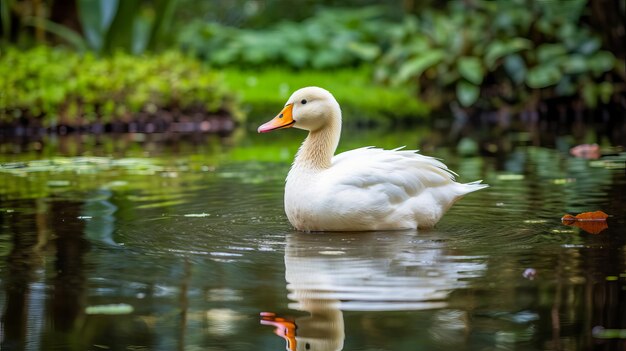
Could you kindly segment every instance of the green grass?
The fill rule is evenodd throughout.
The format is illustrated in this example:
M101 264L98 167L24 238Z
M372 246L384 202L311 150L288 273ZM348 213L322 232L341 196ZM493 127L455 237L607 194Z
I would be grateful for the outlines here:
M413 93L409 88L401 87L385 87L372 83L371 74L367 69L343 69L331 71L295 71L275 68L257 71L245 71L233 69L226 69L222 71L228 90L239 93L239 97L241 102L247 110L247 121L252 124L262 122L269 119L278 113L293 91L306 86L318 86L329 90L339 102L343 110L344 122L348 123L371 124L392 124L395 120L404 119L422 119L429 111L426 104L416 99Z

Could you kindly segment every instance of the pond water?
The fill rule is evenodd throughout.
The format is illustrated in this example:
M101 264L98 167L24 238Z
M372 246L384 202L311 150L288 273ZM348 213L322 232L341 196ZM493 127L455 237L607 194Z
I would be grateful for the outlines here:
M603 137L590 128L548 136L527 132L497 134L480 131L451 143L449 134L433 132L430 128L409 128L398 131L361 131L344 134L341 150L370 144L388 148L404 145L441 158L466 182L482 179L492 187L469 195L454 206L434 230L424 231L307 234L294 231L284 215L282 201L284 181L293 155L304 135L298 130L261 135L241 130L230 136L173 135L69 136L0 144L0 301L2 350L340 350L626 350L626 155L603 138L603 158L592 160L570 156L569 147ZM563 215L597 210L610 214L607 228L596 234L560 222Z

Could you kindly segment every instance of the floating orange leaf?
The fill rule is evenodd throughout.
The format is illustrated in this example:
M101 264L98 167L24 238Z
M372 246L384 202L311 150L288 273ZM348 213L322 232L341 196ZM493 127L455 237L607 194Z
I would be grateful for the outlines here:
M575 216L569 214L565 214L561 219L562 223L569 226L575 226L580 228L589 233L594 234L598 234L604 230L608 228L607 219L608 215L602 211L595 211L593 212L587 212L581 213Z
M601 157L600 148L598 144L581 144L570 149L571 154L576 157L588 159L597 159Z

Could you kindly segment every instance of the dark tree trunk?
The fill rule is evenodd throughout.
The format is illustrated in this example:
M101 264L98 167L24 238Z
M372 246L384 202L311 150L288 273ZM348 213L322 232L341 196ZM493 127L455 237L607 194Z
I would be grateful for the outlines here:
M65 26L79 33L82 33L82 29L81 24L79 20L78 13L78 6L76 0L52 0L50 7L50 20L54 22Z
M626 36L626 30L625 26L626 20L626 16L625 12L626 6L623 1L607 0L590 0L588 4L590 19L590 25L595 28L597 33L602 36L604 48L610 51L618 58L622 60L626 59L626 47L624 43Z

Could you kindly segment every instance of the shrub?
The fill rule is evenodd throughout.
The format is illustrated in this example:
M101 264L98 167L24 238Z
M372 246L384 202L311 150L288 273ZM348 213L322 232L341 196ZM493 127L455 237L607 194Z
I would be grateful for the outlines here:
M249 69L284 67L297 70L323 70L375 65L374 77L377 82L395 86L408 85L417 88L423 100L434 108L455 100L463 106L477 105L491 109L506 105L532 105L538 101L558 97L581 98L589 108L607 102L613 97L624 92L625 69L610 51L604 51L600 35L584 24L589 7L587 0L551 1L517 0L494 1L452 1L436 8L428 7L415 14L407 14L403 21L391 21L380 6L348 10L326 9L299 23L283 21L262 29L241 29L213 23L195 22L183 30L179 40L183 48L216 66L234 66Z
M602 43L598 35L580 23L586 4L586 0L554 1L513 0L509 1L474 1L471 6L461 2L451 2L446 11L428 10L417 16L407 17L402 25L394 28L391 47L380 60L376 74L377 80L397 84L409 82L418 84L423 95L430 101L437 96L442 103L456 98L464 107L477 103L493 107L518 102L525 103L533 99L532 95L543 89L542 98L569 96L581 96L591 108L600 101L607 102L618 86L604 79L606 73L617 69L621 69L612 53L601 49ZM448 92L450 97L441 97L441 91Z
M359 9L343 10L337 9L321 11L316 15L300 23L290 22L280 22L266 29L244 29L197 21L183 29L179 39L182 48L217 66L235 66L247 68L274 66L289 67L295 69L327 69L360 65L364 62L371 62L379 56L389 23L381 18L381 9L374 7Z
M0 53L0 72L3 88L0 92L0 118L7 122L19 117L44 118L44 125L51 126L60 122L94 121L97 117L106 122L114 118L128 117L137 112L154 113L157 109L199 110L211 113L222 112L238 115L237 109L231 95L220 80L219 76L199 62L176 52L166 52L158 55L136 56L118 52L109 57L99 58L89 53L83 55L47 47L38 47L25 51L10 48Z

